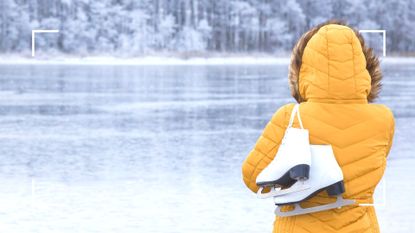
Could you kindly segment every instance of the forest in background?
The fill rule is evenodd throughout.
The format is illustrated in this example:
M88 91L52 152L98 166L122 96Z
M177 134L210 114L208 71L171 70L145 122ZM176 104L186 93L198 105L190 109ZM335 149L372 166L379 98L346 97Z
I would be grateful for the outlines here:
M362 1L358 0L179 0L104 0L98 1L86 0L0 0L0 53L31 53L31 29L60 29L59 34L42 34L36 38L36 45L38 49L76 55L119 55L132 56L159 53L204 53L208 52L231 53L249 53L253 52L279 54L289 51L301 35L311 27L332 18L344 20L360 29L383 29L387 31L387 44L388 52L405 55L415 53L415 0L398 1L388 0L383 1L373 0Z

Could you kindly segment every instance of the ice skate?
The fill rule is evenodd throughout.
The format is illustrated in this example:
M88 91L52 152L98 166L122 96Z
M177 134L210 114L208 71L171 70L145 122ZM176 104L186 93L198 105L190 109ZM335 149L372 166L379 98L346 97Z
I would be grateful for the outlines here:
M310 188L304 181L309 178L309 171L311 163L311 156L309 140L309 134L308 130L303 128L299 112L299 105L297 104L293 108L288 126L277 153L274 159L258 176L255 183L260 187L257 193L258 198L265 198L297 192ZM293 128L292 125L296 114L301 128ZM269 188L270 192L263 193L264 188Z
M289 216L298 215L338 208L355 203L355 201L353 200L342 199L342 195L345 191L343 180L343 173L337 162L333 153L331 145L311 145L312 163L313 164L310 171L310 178L303 182L311 187L310 188L302 191L274 197L274 201L277 206L275 213L278 216ZM337 198L336 202L308 208L302 208L299 203L312 197L324 189L331 196L336 196ZM281 212L281 206L286 205L290 205L294 204L294 210L285 212Z

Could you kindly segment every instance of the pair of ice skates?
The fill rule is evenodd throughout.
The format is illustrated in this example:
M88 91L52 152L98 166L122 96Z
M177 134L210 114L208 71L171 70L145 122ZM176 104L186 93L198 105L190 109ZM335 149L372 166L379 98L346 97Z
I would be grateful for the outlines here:
M343 206L353 204L354 200L343 199L341 194L345 192L343 180L343 173L335 158L331 145L310 145L309 140L309 134L308 130L303 128L299 112L299 106L297 103L293 108L288 126L278 151L274 159L257 177L256 182L260 188L257 194L259 198L266 198L273 197L277 207L274 213L278 216L290 216L322 211L335 208L339 208ZM328 195L338 197L335 202L323 205L307 208L302 208L299 203L312 197L323 190L327 191ZM280 206L293 204L295 208L292 211L282 212ZM292 125L296 114L301 128L293 128ZM263 193L264 189L270 189L268 193Z

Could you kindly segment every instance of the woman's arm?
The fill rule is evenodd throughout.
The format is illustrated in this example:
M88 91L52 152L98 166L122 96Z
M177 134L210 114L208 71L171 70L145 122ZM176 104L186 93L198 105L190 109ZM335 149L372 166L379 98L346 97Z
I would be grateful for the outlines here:
M388 109L390 116L391 120L390 118L390 124L391 124L389 132L389 142L387 146L386 155L387 156L389 155L393 142L394 133L395 129L395 122L393 114L393 113L388 107Z
M289 107L291 110L294 105L290 104L282 107L276 111L272 118L266 126L262 134L257 141L255 146L243 163L242 168L243 179L246 186L254 192L257 192L258 188L256 184L256 178L261 171L273 160L278 149L285 132L286 126L286 115Z

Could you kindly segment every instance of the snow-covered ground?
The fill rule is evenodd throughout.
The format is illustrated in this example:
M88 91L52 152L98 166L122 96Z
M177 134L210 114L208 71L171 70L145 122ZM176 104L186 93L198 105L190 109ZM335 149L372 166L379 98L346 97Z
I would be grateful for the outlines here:
M182 58L166 56L153 56L133 57L127 58L102 56L84 57L52 56L48 57L44 56L40 58L23 57L14 55L6 56L0 56L0 64L25 64L48 65L54 64L55 65L256 65L279 64L288 64L289 60L287 57L255 56L219 57L200 57Z
M114 57L102 56L82 57L60 56L62 55L54 56L48 56L44 55L40 58L36 57L25 57L13 55L6 56L5 54L0 57L0 65L16 64L25 65L31 64L40 65L269 65L273 64L284 65L290 62L289 56L282 57L264 56L244 56L214 57L216 56L208 57L198 57L182 58L167 56L154 56L132 57ZM400 64L415 63L415 57L383 57L380 61L393 64Z
M34 233L61 232L178 232L218 232L222 233L245 232L271 232L274 215L272 201L258 199L243 186L241 178L241 164L274 110L283 104L294 101L289 97L286 63L273 65L151 66L83 66L74 63L66 65L22 65L2 64L0 70L0 232ZM381 101L391 107L396 117L396 135L383 182L376 192L377 213L383 233L414 232L415 204L413 200L415 174L411 172L415 164L413 142L415 122L415 104L412 100L415 95L415 68L407 63L412 59L393 59L383 65L385 77Z

